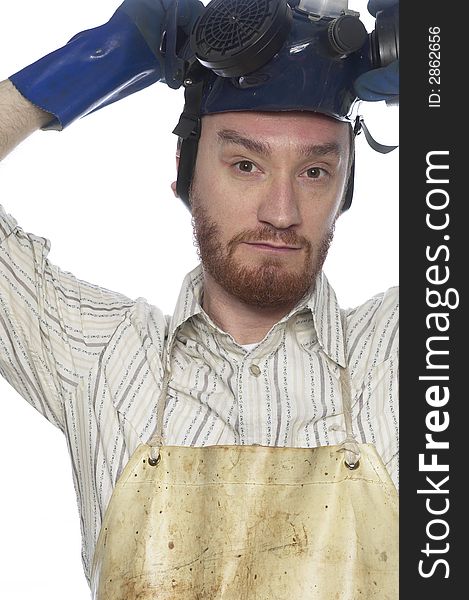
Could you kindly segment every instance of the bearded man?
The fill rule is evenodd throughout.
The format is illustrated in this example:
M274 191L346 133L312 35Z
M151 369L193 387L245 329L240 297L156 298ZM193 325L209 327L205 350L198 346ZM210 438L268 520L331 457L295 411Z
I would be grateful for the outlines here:
M67 435L82 522L84 568L94 598L99 600L149 598L286 598L349 599L362 592L366 598L395 597L397 586L397 289L391 289L352 310L342 311L322 269L339 215L350 207L353 192L354 138L361 124L352 109L358 97L366 97L376 75L360 52L364 42L356 14L310 16L308 3L271 2L285 16L283 40L272 37L273 51L245 76L199 68L205 62L188 61L184 81L187 101L178 126L178 180L171 186L191 210L201 264L185 277L173 316L167 319L157 307L86 283L49 264L47 240L26 233L2 210L0 232L2 373L21 394ZM74 119L161 78L171 82L171 28L179 7L150 0L126 0L107 25L75 36L68 45L0 83L1 156L37 128L63 128ZM221 0L215 0L212 13L194 2L180 20L187 30L197 16L199 29L210 30L204 18L227 19L231 27L247 14ZM122 49L137 71L111 71L109 60ZM327 45L328 52L318 50L318 39Z

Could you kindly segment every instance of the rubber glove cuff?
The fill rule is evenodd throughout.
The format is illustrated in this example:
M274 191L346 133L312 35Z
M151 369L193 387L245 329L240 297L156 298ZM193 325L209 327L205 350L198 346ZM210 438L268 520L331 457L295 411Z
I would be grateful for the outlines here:
M399 96L399 61L397 60L386 67L371 70L358 77L354 84L355 90L359 98L363 100L372 102L385 100L388 104L392 104L396 102Z
M125 97L161 79L162 75L161 59L152 52L136 26L125 13L118 9L107 24L77 34L63 47L49 54L13 75L9 79L24 97L38 107L52 114L55 118L43 128L61 130L77 119L95 110Z

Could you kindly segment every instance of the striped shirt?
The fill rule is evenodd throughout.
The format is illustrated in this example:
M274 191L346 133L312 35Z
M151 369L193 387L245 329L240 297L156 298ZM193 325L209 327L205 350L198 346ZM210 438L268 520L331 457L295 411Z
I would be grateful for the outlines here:
M134 301L120 294L86 283L52 265L47 258L50 247L48 240L25 232L0 208L0 372L23 397L66 435L81 519L83 568L89 581L92 558L104 513L122 470L139 444L146 443L155 431L157 402L162 390L165 368L171 372L164 413L164 437L167 445L261 444L271 446L313 447L341 443L345 434L340 395L339 368L348 364L352 377L353 425L358 441L373 443L397 486L398 472L398 343L398 293L395 287L352 310L341 311L335 295L323 272L318 278L314 292L271 328L263 340L251 350L243 348L228 334L218 328L200 306L204 275L200 266L186 276L172 317L167 317L141 297Z

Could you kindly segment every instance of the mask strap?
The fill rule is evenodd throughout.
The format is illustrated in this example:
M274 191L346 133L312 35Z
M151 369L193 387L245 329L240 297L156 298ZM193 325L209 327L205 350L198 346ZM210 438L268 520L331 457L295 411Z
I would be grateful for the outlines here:
M366 139L371 148L376 151L383 154L387 154L399 147L397 146L390 146L382 144L378 142L373 138L368 129L366 125L363 117L359 116L355 120L354 131L355 135L357 135L363 130Z
M173 133L182 139L176 187L177 194L181 199L190 211L191 209L189 197L189 193L196 162L198 146L201 132L201 119L200 114L204 84L204 79L197 81L190 80L190 73L185 82L185 103L184 108L177 125L173 131Z

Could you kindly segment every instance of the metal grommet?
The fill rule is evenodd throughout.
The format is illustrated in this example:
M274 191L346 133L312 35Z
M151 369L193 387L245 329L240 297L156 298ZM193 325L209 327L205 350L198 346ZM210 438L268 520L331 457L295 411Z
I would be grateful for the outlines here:
M148 464L151 466L156 466L159 462L161 457L160 455L156 458L152 458L151 455L148 459Z
M349 470L355 470L359 467L360 461L358 460L354 463L348 463L347 460L344 460L344 462L346 466Z

